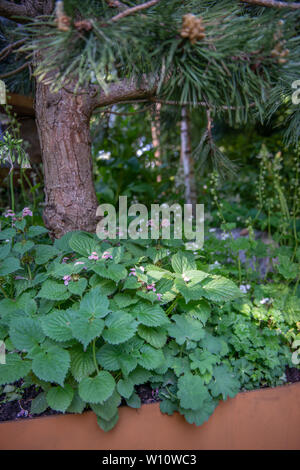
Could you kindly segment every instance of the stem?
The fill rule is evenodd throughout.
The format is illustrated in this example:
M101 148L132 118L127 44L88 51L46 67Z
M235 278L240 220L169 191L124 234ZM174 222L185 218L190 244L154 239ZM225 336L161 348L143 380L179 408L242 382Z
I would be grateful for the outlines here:
M97 373L98 375L99 373L99 369L98 364L96 358L96 339L94 339L92 345L93 353L93 357L94 363Z
M11 203L11 208L14 213L15 205L14 191L13 174L13 167L10 172L10 187Z
M169 315L175 307L177 304L178 298L176 297L169 308L166 311L166 315Z
M2 286L0 284L0 289L4 296L4 297L8 299L9 298Z

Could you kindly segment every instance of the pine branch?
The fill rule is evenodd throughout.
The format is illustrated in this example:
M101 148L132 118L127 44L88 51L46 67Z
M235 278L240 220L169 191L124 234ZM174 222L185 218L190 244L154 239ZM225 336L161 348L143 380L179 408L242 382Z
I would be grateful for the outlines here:
M26 39L21 39L21 40L14 42L16 43L10 44L8 46L1 50L0 55L0 61L5 59L12 51L12 50L21 45L24 44L25 40Z
M118 0L106 0L106 3L107 1L109 7L123 9L127 9L128 7L124 4Z
M294 10L299 9L300 9L300 3L296 2L290 2L288 3L283 1L273 0L240 0L244 3L247 3L253 5L264 6L264 7L285 8L289 8Z
M124 11L113 17L112 17L110 21L115 22L125 17L135 13L144 9L149 8L152 6L153 6L159 2L161 0L151 0L147 2L146 3L135 6L136 7L129 8Z
M156 92L157 84L149 81L144 78L140 83L133 79L129 80L125 79L120 81L116 83L111 84L106 92L102 89L96 90L99 91L93 98L93 102L92 105L93 109L98 107L102 107L124 102L130 100L136 100L153 96Z
M10 77L14 75L15 75L23 70L30 65L30 62L26 62L16 69L13 70L9 72L5 73L1 75L0 74L0 79L2 79Z

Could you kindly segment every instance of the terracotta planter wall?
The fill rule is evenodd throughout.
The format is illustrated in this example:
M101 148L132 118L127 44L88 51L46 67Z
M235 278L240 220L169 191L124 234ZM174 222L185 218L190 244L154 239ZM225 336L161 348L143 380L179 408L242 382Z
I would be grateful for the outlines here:
M176 449L188 450L199 449L300 449L300 383L291 385L237 394L235 398L221 403L208 421L200 427L190 425L177 413L171 417L161 414L158 405L144 405L138 410L122 407L120 411L120 418L116 428L108 433L103 432L97 424L95 415L90 411L81 415L63 415L10 422L0 423L0 450L16 449L45 450L65 449L100 450L112 449L127 450L149 449L153 450Z

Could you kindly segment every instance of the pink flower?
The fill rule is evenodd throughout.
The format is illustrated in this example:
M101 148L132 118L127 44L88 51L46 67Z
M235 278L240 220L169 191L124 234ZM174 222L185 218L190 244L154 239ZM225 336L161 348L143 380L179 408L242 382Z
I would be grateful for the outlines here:
M162 299L162 294L158 293L157 292L157 297L160 302Z
M99 258L97 252L92 252L92 253L88 258L88 259L93 260L98 260Z
M182 276L184 281L187 282L191 281L189 280L191 279L186 276L186 275L183 274Z
M163 219L161 223L161 226L164 227L169 227L170 225L170 221L167 219Z
M68 257L64 257L62 260L62 263L66 263L67 262L69 258Z
M15 221L16 219L14 218L15 214L12 210L7 210L5 214L4 213L4 217L13 217Z
M33 215L31 210L27 207L25 207L22 212L22 217L31 216Z
M67 275L66 274L63 278L65 286L66 285L68 285L71 280L71 276Z
M131 273L130 271L129 276L136 276L137 274L136 273L136 269L134 268L130 268Z
M156 292L155 284L153 283L151 284L146 286L147 290L153 290L153 292Z
M77 261L74 265L74 266L79 265L84 265L84 262L80 261Z
M102 259L113 259L112 255L108 252L106 251L105 251L102 256Z

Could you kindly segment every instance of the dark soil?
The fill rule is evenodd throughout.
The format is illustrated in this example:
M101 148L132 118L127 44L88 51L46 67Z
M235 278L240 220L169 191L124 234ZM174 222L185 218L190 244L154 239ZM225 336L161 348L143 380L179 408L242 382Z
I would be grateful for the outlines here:
M40 390L34 386L24 389L22 399L0 404L0 422L13 420L30 419L37 416L30 414L31 402L40 392ZM136 391L140 398L142 404L147 404L159 402L160 400L158 396L158 390L153 390L148 384L136 386ZM295 368L286 368L287 383L293 383L300 382L300 370ZM47 410L38 416L47 416L61 414L60 412L54 411L49 408ZM18 387L22 386L22 381L18 381L14 385ZM0 395L0 402L5 399L5 395ZM126 405L126 401L122 401L122 405Z

